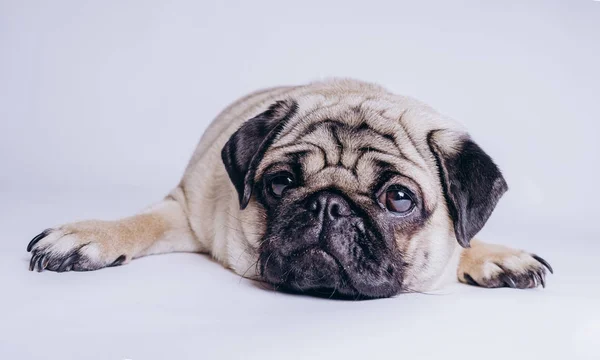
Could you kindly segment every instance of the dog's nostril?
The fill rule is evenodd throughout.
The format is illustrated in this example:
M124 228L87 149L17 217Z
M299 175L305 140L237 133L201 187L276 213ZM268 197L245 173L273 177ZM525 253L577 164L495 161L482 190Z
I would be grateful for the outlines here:
M341 204L337 203L332 203L330 206L330 210L329 212L330 216L335 217L342 217L350 215L350 213L349 209L345 206Z
M345 201L339 199L335 198L330 198L327 205L329 217L333 219L348 216L351 214L349 207Z
M333 203L330 207L330 215L335 216L333 217L338 217L342 214L340 212L340 208L339 204Z

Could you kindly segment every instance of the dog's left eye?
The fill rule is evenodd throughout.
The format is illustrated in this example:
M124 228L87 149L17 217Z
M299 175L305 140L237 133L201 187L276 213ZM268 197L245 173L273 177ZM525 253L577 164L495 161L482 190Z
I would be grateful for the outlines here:
M391 212L401 215L406 215L413 209L415 205L414 201L409 193L405 188L397 186L392 186L389 188L379 196L379 202L384 206Z
M269 189L272 195L278 198L281 197L285 189L293 185L294 181L292 175L286 172L277 174L269 179Z

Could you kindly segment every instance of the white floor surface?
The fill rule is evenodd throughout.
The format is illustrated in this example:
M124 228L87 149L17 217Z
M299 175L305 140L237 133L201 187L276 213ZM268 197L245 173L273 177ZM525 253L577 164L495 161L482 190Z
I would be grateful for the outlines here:
M515 236L501 230L502 236L489 232L486 239L518 245L521 236L527 247L545 257L554 267L556 275L549 275L547 289L525 290L501 289L489 290L457 284L434 294L408 294L389 299L353 302L286 294L270 291L225 269L205 255L177 254L153 256L136 260L125 266L84 273L29 272L26 246L31 237L47 226L87 217L113 218L127 214L147 204L160 191L125 188L81 192L32 190L28 192L2 193L1 200L0 282L2 287L2 321L0 325L0 359L9 359L236 359L388 358L477 359L600 359L600 293L597 261L600 247L595 236L555 230L531 236L522 228Z

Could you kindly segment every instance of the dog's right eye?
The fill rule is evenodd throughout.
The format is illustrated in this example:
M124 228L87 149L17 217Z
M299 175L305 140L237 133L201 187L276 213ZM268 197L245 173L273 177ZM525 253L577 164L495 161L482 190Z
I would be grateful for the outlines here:
M393 185L384 192L379 196L379 203L383 206L389 211L395 214L402 216L408 215L415 207L415 203L408 190L401 186Z
M285 189L293 185L294 183L293 177L290 173L284 172L275 175L269 179L269 189L271 193L274 197L280 198L282 195Z

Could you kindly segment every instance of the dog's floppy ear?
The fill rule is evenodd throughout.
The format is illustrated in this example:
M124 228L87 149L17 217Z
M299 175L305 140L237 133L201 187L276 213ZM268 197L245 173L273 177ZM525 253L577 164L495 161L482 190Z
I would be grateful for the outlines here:
M435 157L445 198L449 212L454 224L455 234L460 245L464 247L470 247L470 241L481 229L488 219L500 198L509 189L500 171L493 161L468 135L447 130L434 130L429 133L427 138L429 146Z
M249 202L254 184L254 178L259 162L279 131L285 124L297 111L297 103L292 100L281 100L271 105L266 111L247 121L233 134L223 148L221 153L221 157L231 181L237 190L241 209L245 208Z

